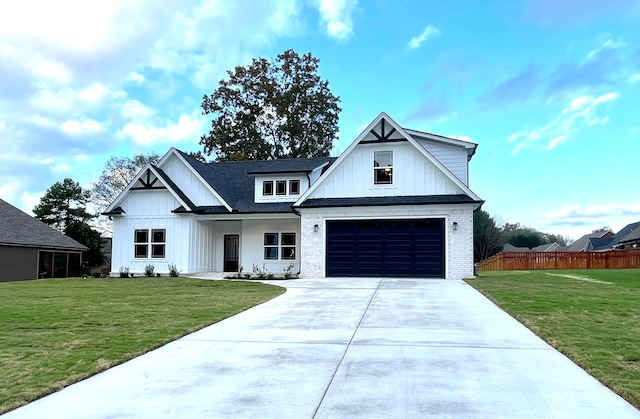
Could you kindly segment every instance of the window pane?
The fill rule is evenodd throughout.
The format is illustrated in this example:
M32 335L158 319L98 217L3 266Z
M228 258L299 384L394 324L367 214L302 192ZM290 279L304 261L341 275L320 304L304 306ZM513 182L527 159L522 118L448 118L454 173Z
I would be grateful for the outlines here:
M295 259L295 247L282 247L282 259L285 260L291 260Z
M295 245L295 233L282 233L282 245Z
M392 184L392 176L393 172L391 168L388 168L384 169L374 169L374 175L375 177L374 182L376 184Z
M165 256L165 245L163 244L153 244L152 247L152 258L164 258Z
M265 233L264 236L264 245L277 245L278 243L278 234L276 233Z
M273 181L263 181L263 195L273 195Z
M164 243L165 241L165 231L167 230L161 229L155 229L153 230L152 231L152 241L155 243Z
M286 188L287 182L285 181L276 181L276 194L279 195L286 195Z
M389 167L393 166L393 151L374 151L374 167Z
M289 184L289 194L292 195L298 195L300 192L300 181L298 180L291 180Z
M135 258L147 258L148 256L148 245L144 244L146 245L135 245Z
M264 259L267 260L277 260L278 258L278 248L276 247L265 247L264 254Z
M134 241L135 239L134 243L147 243L148 241L148 230L135 230Z

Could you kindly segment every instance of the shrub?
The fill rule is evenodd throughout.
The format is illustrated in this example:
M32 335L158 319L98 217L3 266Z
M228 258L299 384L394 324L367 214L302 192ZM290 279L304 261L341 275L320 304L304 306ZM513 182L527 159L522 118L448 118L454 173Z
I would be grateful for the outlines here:
M172 277L178 277L180 272L179 270L178 272L177 266L174 264L169 264L168 266L169 272L169 276Z
M145 275L146 277L150 277L154 276L155 267L151 264L149 264L145 266L145 271L144 269Z
M128 278L129 276L129 268L124 266L121 266L119 272L119 277L122 278Z
M90 271L91 276L95 278L100 278L101 276L101 269L96 267L97 268L91 268Z

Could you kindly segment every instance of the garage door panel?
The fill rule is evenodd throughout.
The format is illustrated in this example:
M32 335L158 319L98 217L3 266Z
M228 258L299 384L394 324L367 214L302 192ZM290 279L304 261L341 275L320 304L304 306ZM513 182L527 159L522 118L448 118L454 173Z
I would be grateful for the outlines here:
M326 264L328 276L386 276L419 277L444 277L444 219L422 219L420 220L401 220L331 221L327 222L327 257Z

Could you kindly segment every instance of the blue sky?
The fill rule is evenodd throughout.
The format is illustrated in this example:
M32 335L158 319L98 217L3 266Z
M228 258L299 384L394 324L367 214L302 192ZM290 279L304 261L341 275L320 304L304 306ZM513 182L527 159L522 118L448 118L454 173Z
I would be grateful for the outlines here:
M78 0L41 1L25 0L4 5L0 18L0 198L29 212L50 185L69 176L87 187L96 180L109 157L152 152L163 154L172 146L187 151L199 150L198 140L210 124L201 114L201 98L214 90L227 69L248 64L253 57L272 57L289 48L320 58L320 74L341 99L340 136L333 150L337 156L382 110L405 127L473 141L480 145L471 163L470 186L486 202L483 208L502 222L518 222L545 232L576 238L606 224L615 230L640 219L640 151L640 0L405 1L401 0L236 0L232 1Z

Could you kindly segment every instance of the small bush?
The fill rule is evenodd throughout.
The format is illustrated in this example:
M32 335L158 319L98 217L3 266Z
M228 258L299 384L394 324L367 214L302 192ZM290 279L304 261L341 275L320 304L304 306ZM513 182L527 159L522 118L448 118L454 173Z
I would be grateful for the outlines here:
M92 277L96 278L100 278L101 276L101 269L96 267L97 268L94 268L90 269L90 273Z
M178 272L177 266L174 264L170 264L168 265L169 275L171 277L178 277L180 272L179 270Z
M154 275L155 269L154 265L150 264L149 264L145 266L145 270L144 270L146 278L147 277L153 277Z
M129 276L129 268L124 266L121 266L119 272L119 277L122 278L128 278Z

